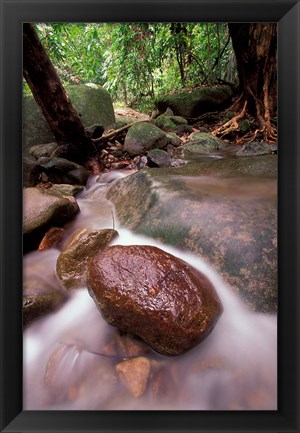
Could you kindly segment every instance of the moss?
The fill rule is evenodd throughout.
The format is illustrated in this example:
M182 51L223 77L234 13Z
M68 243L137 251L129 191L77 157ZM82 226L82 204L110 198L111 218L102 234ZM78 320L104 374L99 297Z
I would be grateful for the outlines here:
M171 94L163 96L157 99L155 103L160 112L164 112L169 106L175 114L184 117L195 117L207 111L219 108L225 107L227 103L231 100L232 94L231 88L228 86L214 86L210 87L203 87L191 90L184 90L179 93Z
M106 90L99 86L92 88L85 84L79 85L67 86L66 90L74 107L78 113L84 126L89 126L93 124L100 124L104 126L112 124L115 120L114 112L111 98L109 94ZM35 101L32 95L24 95L23 100L23 133L25 148L37 144L49 143L54 141L54 137L39 107Z

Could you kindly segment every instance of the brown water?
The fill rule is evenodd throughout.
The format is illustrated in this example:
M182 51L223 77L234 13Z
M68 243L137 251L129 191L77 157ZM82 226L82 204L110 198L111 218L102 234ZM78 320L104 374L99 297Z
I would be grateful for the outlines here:
M136 235L128 230L119 227L112 204L105 199L105 184L110 178L103 179L103 184L96 184L92 177L89 184L78 200L81 212L73 223L69 225L66 237L77 227L112 228L114 224L120 235L113 243L122 245L139 244L155 245L188 262L193 266L206 274L214 285L223 303L224 312L213 331L205 341L184 355L176 357L164 357L146 349L142 355L150 361L151 368L145 393L138 398L133 395L117 374L116 365L129 356L126 351L121 355L111 343L118 340L117 331L103 320L85 287L75 291L60 310L34 323L24 333L24 410L102 410L106 409L163 410L167 409L194 410L277 410L277 316L251 312L225 283L210 265L197 256L159 243L151 239ZM55 284L55 265L59 250L52 249L47 251L27 254L24 259L24 271L36 275L46 284Z

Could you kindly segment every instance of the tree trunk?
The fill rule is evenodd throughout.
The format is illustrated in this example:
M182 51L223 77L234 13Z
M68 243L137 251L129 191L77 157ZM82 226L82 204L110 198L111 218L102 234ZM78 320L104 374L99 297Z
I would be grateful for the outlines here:
M94 157L96 153L95 146L87 135L77 113L73 107L62 85L54 67L51 62L32 24L28 23L23 23L23 74L30 88L35 99L42 111L53 133L58 144L68 144L68 158L81 164L86 164L88 160Z
M259 130L266 141L276 139L276 130L271 123L271 117L276 114L277 106L277 61L276 57L277 45L277 24L270 24L250 23L240 24L236 23L232 24L228 24L233 47L236 57L239 77L241 96L239 100L240 108L247 102L247 110L250 114L254 115L257 121Z

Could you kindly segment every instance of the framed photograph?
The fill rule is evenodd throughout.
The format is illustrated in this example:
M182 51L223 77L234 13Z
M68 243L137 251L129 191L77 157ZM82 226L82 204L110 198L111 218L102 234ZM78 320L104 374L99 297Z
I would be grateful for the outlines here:
M1 334L1 432L65 431L74 432L258 432L299 431L299 264L299 149L300 6L298 1L151 1L43 1L1 0ZM37 222L37 214L45 215L49 211L49 221ZM101 101L101 108L93 101L92 93Z

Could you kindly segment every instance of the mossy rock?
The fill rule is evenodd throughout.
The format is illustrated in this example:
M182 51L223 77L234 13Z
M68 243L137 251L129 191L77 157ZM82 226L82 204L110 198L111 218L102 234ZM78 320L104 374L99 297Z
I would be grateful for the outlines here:
M170 167L171 165L171 158L169 154L165 151L160 149L154 149L150 151L149 151L147 155L148 163L150 167Z
M184 145L177 149L183 152L181 153L185 156L196 154L208 154L215 151L224 150L228 146L226 142L217 137L216 137L209 133L194 132L190 136L190 141Z
M124 151L127 151L131 156L135 156L143 154L149 150L156 148L161 148L165 146L168 142L166 135L161 129L150 123L146 122L138 122L129 128L125 138L124 147Z
M178 116L173 116L159 115L155 121L155 125L164 131L169 132L185 132L187 124L188 124L187 120L182 117Z
M155 104L161 114L165 112L169 106L174 113L174 114L185 118L194 118L206 112L221 110L225 108L230 104L233 94L231 87L224 85L218 85L220 86L203 87L190 90L183 90L179 92L162 96L156 100Z
M83 84L79 85L66 86L65 90L68 94L73 105L79 116L84 127L87 127L94 124L99 124L106 126L113 123L115 120L114 112L111 98L108 92L100 86L93 84ZM38 105L32 95L24 95L23 100L23 140L25 148L39 144L49 143L54 141L54 137Z
M277 311L277 208L276 197L277 185L276 172L277 156L250 158L231 158L220 160L192 163L175 169L169 168L146 169L115 182L108 191L107 196L115 205L120 223L136 232L159 240L165 243L191 251L208 261L253 310L266 312Z
M246 133L246 132L250 131L251 127L250 121L248 119L244 119L239 122L239 128L242 133Z

